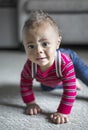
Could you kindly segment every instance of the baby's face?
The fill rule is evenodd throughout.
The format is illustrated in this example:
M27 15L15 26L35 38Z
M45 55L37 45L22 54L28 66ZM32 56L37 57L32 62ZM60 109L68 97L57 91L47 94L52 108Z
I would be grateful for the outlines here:
M23 41L26 52L29 59L30 60L35 63L39 65L42 71L44 71L48 69L53 63L55 58L56 50L59 46L60 42L60 38L56 32L54 27L53 27L47 22L43 22L38 25L34 25L36 26L33 28L31 28L27 31L26 32L23 39L24 39Z

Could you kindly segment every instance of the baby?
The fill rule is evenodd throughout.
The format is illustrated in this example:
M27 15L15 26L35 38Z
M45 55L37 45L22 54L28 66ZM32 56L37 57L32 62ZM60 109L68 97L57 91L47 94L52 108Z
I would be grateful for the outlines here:
M24 102L27 106L26 113L30 115L36 115L42 111L40 107L37 103L34 94L32 87L33 80L34 78L39 82L41 83L41 88L46 91L49 91L54 89L63 85L63 92L60 103L57 109L54 113L50 115L50 119L52 123L59 124L67 123L69 119L68 120L68 116L71 112L72 107L75 100L76 94L76 70L77 72L77 78L79 78L85 83L88 85L88 72L87 75L87 79L85 75L83 78L82 74L80 77L81 72L79 68L79 63L83 63L81 65L86 69L86 67L88 71L88 66L84 64L79 58L74 51L67 49L59 48L60 46L61 41L62 37L60 35L58 27L54 20L46 13L42 11L36 11L32 13L30 17L25 23L23 29L23 42L26 53L28 58L25 64L21 74L20 89L21 87L21 95ZM82 72L83 73L84 69Z

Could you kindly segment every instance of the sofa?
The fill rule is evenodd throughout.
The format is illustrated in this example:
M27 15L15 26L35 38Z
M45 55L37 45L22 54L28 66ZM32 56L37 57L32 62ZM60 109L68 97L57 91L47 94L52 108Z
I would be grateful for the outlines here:
M41 9L48 12L56 21L59 27L62 37L62 43L64 44L68 44L73 45L71 44L78 45L88 45L88 0L18 0L18 31L18 35L19 43L22 43L22 30L24 23L30 15L30 12L33 10L37 10Z

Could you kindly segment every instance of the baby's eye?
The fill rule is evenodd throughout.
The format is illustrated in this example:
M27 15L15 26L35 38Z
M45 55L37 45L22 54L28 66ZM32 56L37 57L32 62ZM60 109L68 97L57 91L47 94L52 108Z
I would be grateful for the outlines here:
M49 43L47 42L43 42L42 45L44 47L48 47Z
M34 45L28 45L29 50L30 49L33 49L34 47Z

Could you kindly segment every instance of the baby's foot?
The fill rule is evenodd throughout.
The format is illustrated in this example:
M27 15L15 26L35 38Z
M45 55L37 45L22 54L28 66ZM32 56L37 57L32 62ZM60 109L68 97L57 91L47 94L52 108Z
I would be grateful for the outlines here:
M82 90L82 87L78 80L76 80L77 91L78 90Z

